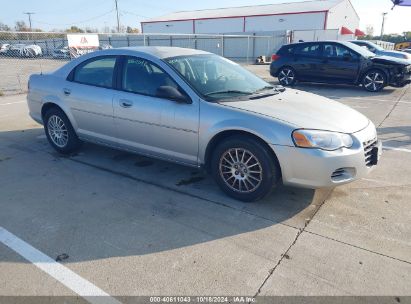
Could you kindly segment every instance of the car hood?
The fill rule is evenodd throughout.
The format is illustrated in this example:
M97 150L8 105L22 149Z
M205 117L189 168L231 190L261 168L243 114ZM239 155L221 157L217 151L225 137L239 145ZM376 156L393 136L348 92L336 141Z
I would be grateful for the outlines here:
M363 129L369 124L368 118L355 110L338 102L332 100L318 95L292 89L287 89L286 91L272 96L252 100L230 101L220 101L219 104L230 107L247 111L266 116L292 124L295 128L318 129L346 133L353 133Z
M388 64L407 65L411 65L411 61L406 59L399 58L388 56L384 54L384 55L370 58L373 62L377 63Z

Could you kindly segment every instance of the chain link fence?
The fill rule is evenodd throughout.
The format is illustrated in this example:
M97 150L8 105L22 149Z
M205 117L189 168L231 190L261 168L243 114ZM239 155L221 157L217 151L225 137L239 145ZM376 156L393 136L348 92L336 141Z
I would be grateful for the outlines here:
M20 93L26 91L28 78L31 74L55 70L70 60L67 38L67 33L25 32L0 32L0 95ZM141 46L168 46L199 49L220 55L242 64L254 63L258 56L269 56L287 41L287 36L285 32L268 35L212 35L166 34L116 34L98 33L100 49L111 48Z

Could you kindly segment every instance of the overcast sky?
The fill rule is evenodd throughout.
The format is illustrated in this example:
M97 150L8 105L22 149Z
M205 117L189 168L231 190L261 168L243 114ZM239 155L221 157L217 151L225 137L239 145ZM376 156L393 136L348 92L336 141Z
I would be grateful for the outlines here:
M14 27L15 20L23 20L27 23L28 18L22 12L34 12L32 19L34 27L46 30L67 28L71 25L76 25L80 27L91 27L101 29L106 26L112 27L116 26L115 7L114 0L73 0L67 1L45 0L19 0L15 1L8 1L6 5L2 5L0 13L0 21ZM136 0L118 0L121 24L140 28L139 22L149 18L166 14L174 11L224 7L259 4L291 2L299 2L294 0L219 0L196 1L190 0L162 0L158 1ZM401 33L405 31L411 31L411 7L397 7L392 11L391 0L351 0L360 16L362 30L368 25L373 25L377 35L380 31L383 11L388 13L386 21L385 33Z

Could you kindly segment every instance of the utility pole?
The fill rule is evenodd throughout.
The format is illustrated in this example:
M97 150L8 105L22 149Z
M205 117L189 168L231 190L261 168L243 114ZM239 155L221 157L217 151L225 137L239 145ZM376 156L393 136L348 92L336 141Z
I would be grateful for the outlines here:
M118 3L117 4L118 0L115 0L115 5L117 17L117 32L120 32L120 23L119 18Z
M385 12L382 14L383 19L382 17L382 21L381 34L381 40L384 33L385 19L385 16L389 13Z
M29 19L30 33L32 30L32 28L31 15L36 13L31 12L24 12L24 14L27 14Z

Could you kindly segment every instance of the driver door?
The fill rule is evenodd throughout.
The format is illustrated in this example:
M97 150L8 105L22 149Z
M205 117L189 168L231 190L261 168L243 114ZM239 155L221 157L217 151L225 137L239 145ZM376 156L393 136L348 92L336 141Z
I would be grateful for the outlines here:
M193 100L192 103L174 101L156 96L157 89L162 86L171 86L182 92L181 88L172 77L156 64L146 59L134 57L123 57L119 88L115 94L113 102L114 108L114 119L117 132L119 145L127 149L153 156L190 164L197 164L198 146L199 106L198 100Z

